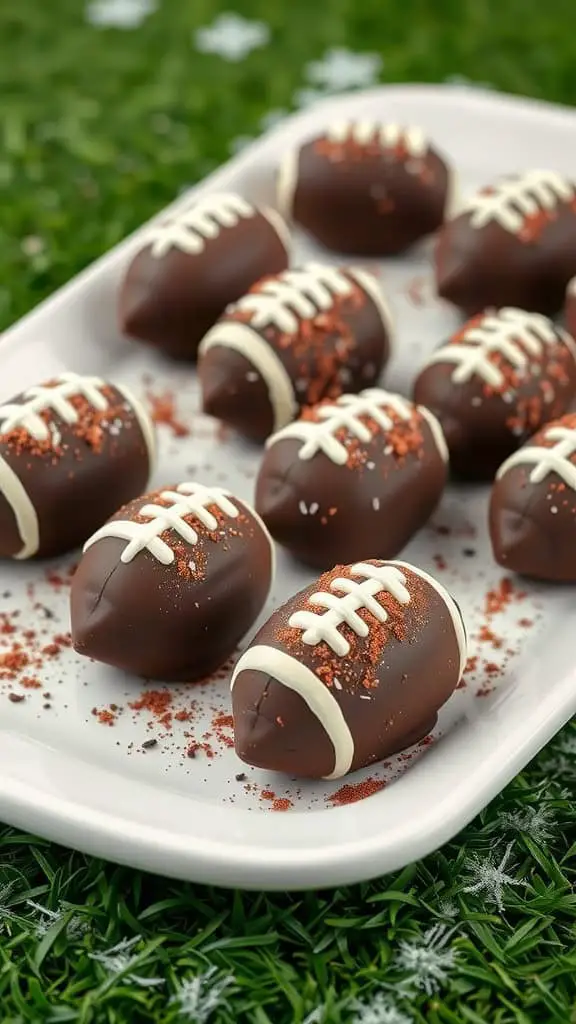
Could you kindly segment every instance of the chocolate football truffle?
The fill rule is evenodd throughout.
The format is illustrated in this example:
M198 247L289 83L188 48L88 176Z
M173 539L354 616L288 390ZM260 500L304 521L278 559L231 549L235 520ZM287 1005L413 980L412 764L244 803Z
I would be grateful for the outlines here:
M193 681L204 678L225 662L258 616L266 600L273 577L274 553L268 531L250 507L224 490L195 483L184 483L144 495L122 508L88 540L71 589L71 619L73 644L76 652L140 676L170 680Z
M144 238L143 244L129 265L119 296L119 317L121 329L125 334L155 346L174 358L188 360L195 359L200 340L221 314L226 306L240 297L263 275L279 272L288 266L289 233L280 215L271 209L259 209L237 194L217 194L195 201L185 210L150 228Z
M576 277L573 277L569 283L566 290L565 303L564 309L566 325L568 331L572 337L576 337Z
M397 395L375 388L317 405L269 439L257 481L255 506L274 538L307 564L325 569L340 561L352 562L370 557L393 558L425 523L439 501L448 475L448 453L440 425L431 413Z
M452 220L447 221L439 234L435 255L435 269L438 294L462 309L469 317L490 307L515 306L528 310L551 314L561 309L567 282L576 272L576 185L555 171L535 171L503 178L494 185L479 191Z
M258 767L310 778L337 778L393 754L423 739L435 725L438 711L459 683L466 660L466 632L458 606L445 589L424 571L405 563L372 560L333 568L282 606L266 623L237 663L232 680L232 693L236 750L241 759Z
M570 413L544 427L500 467L491 493L490 510L490 532L495 560L506 569L541 580L576 582L576 413Z
M429 408L440 421L449 448L451 465L455 473L474 479L491 479L502 461L543 424L567 411L576 393L576 344L566 332L541 315L509 308L473 318L433 355L416 380L414 390L415 400Z
M205 412L226 422L251 439L261 441L293 420L302 408L327 398L333 399L346 391L356 392L376 381L390 354L391 317L380 287L372 274L352 267L337 267L311 263L259 282L237 303L231 306L201 343L198 370Z
M146 487L155 459L155 429L146 411L124 386L107 382L96 377L65 373L59 377L29 389L0 407L0 557L22 559L60 555L77 547L114 512L118 505L134 497Z
M386 256L397 254L439 228L452 202L453 176L451 168L431 145L420 128L373 121L339 121L330 126L325 132L286 154L279 169L277 180L277 203L284 215L298 224L328 249L355 255Z

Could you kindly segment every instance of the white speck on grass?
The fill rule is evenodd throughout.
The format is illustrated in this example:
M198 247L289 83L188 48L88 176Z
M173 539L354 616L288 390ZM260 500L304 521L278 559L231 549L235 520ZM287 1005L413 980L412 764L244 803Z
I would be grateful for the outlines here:
M269 42L271 33L269 25L264 22L256 20L250 20L235 12L228 12L220 15L208 26L203 27L197 30L194 37L194 41L196 48L199 52L216 55L227 61L236 62L244 60L253 50L266 46Z
M91 0L86 7L86 19L90 24L100 28L110 27L122 29L132 29L137 27L150 15L156 10L156 0Z
M110 976L112 980L120 975L124 976L126 980L138 987L152 987L164 984L164 979L144 977L133 972L132 968L143 963L147 953L137 954L131 953L135 945L141 941L141 936L137 935L131 939L124 939L109 949L100 953L89 953L88 957L101 965Z
M557 830L553 827L555 823L555 818L551 810L546 807L529 807L513 812L503 812L498 815L498 824L501 829L516 832L523 832L537 843L542 844L554 837Z
M69 911L59 903L57 910L52 910L32 900L26 900L26 905L36 911L40 916L40 920L35 922L35 932L37 937L42 937L54 924L62 919ZM67 923L66 928L67 933L71 938L84 936L90 929L90 924L75 915L71 915Z
M456 961L456 951L446 946L454 933L454 928L448 929L444 924L437 924L412 941L402 940L394 960L395 967L409 974L402 985L408 989L415 988L424 992L429 996L439 991L448 979L449 973Z
M408 1015L401 1010L389 994L379 992L371 1002L355 1002L351 1008L354 1014L351 1020L351 1024L413 1024L414 1018Z
M176 991L169 1001L170 1005L175 1005L178 1009L180 1016L194 1024L207 1024L212 1014L216 1010L226 1001L223 997L226 990L236 982L234 976L215 977L217 971L216 967L211 967L204 973L192 978L186 979L179 984Z
M305 69L306 80L314 86L319 87L327 93L331 93L356 89L366 88L377 83L383 64L382 58L379 54L366 52L360 53L339 47L327 50L321 59L308 64Z
M483 893L485 901L496 905L500 912L504 913L504 890L506 886L518 886L526 884L524 879L516 879L505 871L513 848L513 841L507 846L503 856L497 865L492 854L483 857L475 852L464 862L470 876L468 884L462 887L462 891L471 894Z

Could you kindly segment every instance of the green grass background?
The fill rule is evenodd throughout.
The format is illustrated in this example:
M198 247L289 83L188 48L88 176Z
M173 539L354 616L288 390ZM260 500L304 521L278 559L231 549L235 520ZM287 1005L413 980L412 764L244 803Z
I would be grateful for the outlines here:
M460 836L438 853L390 878L336 891L286 896L232 893L164 880L74 854L7 828L0 833L0 1022L126 1023L180 1021L251 1024L339 1024L572 1024L576 1019L576 897L574 890L576 839L576 731L571 727ZM82 0L0 0L0 328L10 323L193 182L227 158L233 137L258 134L261 119L271 108L291 108L293 93L306 85L306 65L334 45L383 54L382 81L441 81L456 74L506 90L570 104L576 97L576 17L573 0L281 0L235 0L240 13L271 25L272 42L237 64L194 52L193 33L227 7L216 0L167 0L135 30L98 29L87 23ZM477 858L499 860L512 842L501 911L485 891L465 892ZM425 961L431 928L438 923L454 929L447 939L448 958ZM193 993L186 1006L180 985L210 970L195 1011ZM134 942L116 964L93 959L122 940ZM378 997L382 991L394 993L396 1018ZM373 1005L371 1011L354 1008L356 998ZM220 997L218 981L233 977ZM145 986L146 978L162 979L162 984Z

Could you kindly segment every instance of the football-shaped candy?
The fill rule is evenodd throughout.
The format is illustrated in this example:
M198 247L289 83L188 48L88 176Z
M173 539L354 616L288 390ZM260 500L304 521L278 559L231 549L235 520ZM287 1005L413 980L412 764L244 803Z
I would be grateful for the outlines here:
M435 255L435 268L438 294L471 315L492 307L513 306L545 313L554 313L561 308L567 282L576 272L576 185L556 172L535 170L524 174L503 178L493 186L481 190L465 206L458 215L446 223L439 234Z
M71 596L72 641L76 652L144 677L193 682L210 674L230 656L239 641L255 621L266 600L273 577L274 555L269 533L249 506L224 490L195 483L184 483L139 497L121 509L89 539L73 581Z
M288 265L289 233L280 215L271 209L259 209L240 196L233 194L217 194L194 202L184 211L151 228L145 236L143 245L130 264L120 290L119 315L121 330L126 334L155 346L177 359L194 359L201 339L229 303L239 298L263 275L280 271Z
M376 388L311 407L301 418L269 438L257 482L255 506L275 539L308 564L325 569L340 561L352 562L371 557L393 558L432 514L446 484L448 453L440 425L431 413L397 395Z
M55 379L29 389L0 407L0 557L23 559L58 555L77 547L124 502L139 494L146 487L155 459L155 431L148 414L125 387L95 377L66 373Z
M335 267L312 263L258 282L239 302L229 307L222 318L205 337L200 346L199 375L205 412L226 422L253 440L261 441L293 420L302 408L327 398L336 398L345 391L356 392L376 381L390 354L391 320L387 305L375 278L370 273L351 267Z
M267 622L238 661L232 680L232 693L236 752L247 763L304 777L336 778L404 749L426 736L436 723L437 712L458 685L466 660L466 633L460 611L448 592L427 573L404 562L370 561L337 566L287 602Z
M284 215L301 226L325 247L344 253L374 256L385 256L399 253L440 226L452 201L452 172L444 160L430 144L421 129L371 121L341 121L333 124L325 132L286 154L279 169L277 181L277 203Z
M448 446L452 468L457 474L477 479L492 478L501 462L527 438L549 420L566 412L576 393L576 345L571 336L542 315L506 307L496 313L489 313L473 318L433 355L416 380L414 390L415 400L429 408L440 421Z
M498 563L507 569L542 580L576 582L576 413L570 413L548 424L500 466L491 494L490 509L490 531L494 554Z
M565 299L565 319L568 332L574 337L576 337L576 276L570 280L567 287Z

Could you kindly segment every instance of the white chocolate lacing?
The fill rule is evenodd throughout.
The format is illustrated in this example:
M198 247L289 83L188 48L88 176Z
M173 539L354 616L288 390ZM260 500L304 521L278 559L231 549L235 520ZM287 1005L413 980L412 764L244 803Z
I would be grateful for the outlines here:
M101 391L106 383L99 378L79 375L68 371L55 379L60 382L53 386L41 385L30 388L23 395L24 400L21 404L11 403L0 406L0 434L7 434L16 429L22 428L35 440L44 441L50 438L50 430L39 413L53 411L66 423L71 425L77 423L79 418L78 412L69 399L82 396L91 406L100 411L106 411L109 403Z
M575 198L575 184L556 172L543 170L534 170L521 175L504 178L488 191L481 191L471 198L461 211L471 215L470 223L473 228L482 228L491 222L497 223L508 232L520 232L526 218L537 214L542 211L551 211L561 202L569 202Z
M367 563L357 563L350 567L350 574L364 578L361 582L339 576L330 583L331 592L318 592L311 595L308 600L310 604L328 609L321 614L305 610L295 612L289 619L288 626L303 630L302 641L312 647L324 641L340 658L350 653L350 643L338 632L338 627L345 624L358 636L363 638L369 635L369 625L357 614L360 609L367 610L380 622L385 623L389 617L386 609L376 600L376 596L384 591L392 596L402 605L409 604L411 597L405 585L406 576L392 565L374 565ZM338 597L339 593L346 596Z
M171 248L176 248L188 254L196 255L203 252L207 240L215 239L219 235L222 228L232 228L237 226L241 219L250 219L257 212L254 206L238 195L232 193L208 196L201 200L194 202L188 209L164 222L152 227L146 237L146 244L151 245L151 255L156 258L163 258Z
M326 136L329 141L339 143L345 143L349 138L360 145L366 145L374 141L378 142L383 149L393 149L400 145L404 147L408 155L414 158L423 158L429 150L429 143L422 129L416 126L404 126L394 123L384 123L374 120L360 120L358 121L339 121L332 124L327 129Z
M345 298L353 292L354 282L339 268L317 263L307 263L300 268L283 272L261 284L256 291L249 293L226 310L227 314L250 313L250 326L259 331L271 326L284 334L297 332L302 320L311 319L333 307L335 297Z
M456 367L451 377L453 383L462 384L477 376L495 389L501 387L505 380L503 373L489 358L492 353L500 353L515 369L522 370L528 368L532 358L541 359L546 347L562 340L576 356L576 346L568 334L555 326L551 320L542 315L508 307L501 310L496 314L486 314L479 323L464 331L459 341L443 346L430 357L429 363L455 363Z
M515 466L525 464L535 464L529 476L530 483L537 484L541 482L551 473L557 474L570 489L576 490L576 467L571 459L576 453L576 429L559 426L548 428L544 435L547 440L557 442L550 448L528 445L520 449L509 457L502 465L498 471L497 478L501 478L507 471Z
M209 532L218 529L218 519L209 511L208 506L216 506L226 517L235 518L239 515L239 510L229 499L229 492L195 483L182 483L173 491L161 491L161 499L172 503L168 507L148 503L138 510L138 515L149 520L143 523L126 520L110 520L89 539L84 547L84 552L103 538L114 538L128 541L121 555L121 562L128 563L144 550L148 551L156 560L166 565L172 564L175 558L174 550L160 537L166 530L171 530L192 547L199 542L199 535L183 517L194 516Z

